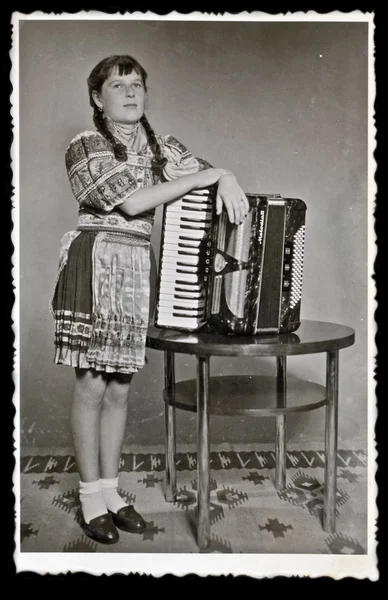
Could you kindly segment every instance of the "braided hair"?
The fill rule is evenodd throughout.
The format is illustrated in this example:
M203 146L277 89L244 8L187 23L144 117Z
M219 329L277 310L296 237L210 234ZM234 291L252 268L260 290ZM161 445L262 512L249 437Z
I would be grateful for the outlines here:
M93 121L97 129L113 147L114 154L116 159L123 162L127 161L127 151L126 146L115 137L111 132L104 114L94 101L93 92L100 93L103 84L113 71L117 71L120 76L130 74L134 70L139 74L142 79L145 91L147 91L146 83L147 77L147 73L137 60L130 56L126 55L115 55L104 59L98 63L91 73L87 80L90 104L93 109ZM159 179L161 175L163 167L167 163L167 159L163 155L161 148L154 131L144 113L140 121L146 133L149 145L153 153L152 168L155 180Z

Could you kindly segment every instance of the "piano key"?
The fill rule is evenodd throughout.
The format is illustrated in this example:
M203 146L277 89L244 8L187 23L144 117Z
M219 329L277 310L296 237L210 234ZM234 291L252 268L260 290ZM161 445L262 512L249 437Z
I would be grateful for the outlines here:
M204 287L198 282L198 278L196 274L194 274L195 279L192 281L188 280L191 274L185 273L186 274L175 273L175 277L171 276L165 277L164 281L167 286L178 288L184 289L191 293L195 294L202 293ZM182 280L179 280L179 277L182 277Z
M178 284L182 283L182 285L189 286L192 290L196 285L199 289L202 286L197 273L188 274L182 275L176 273L175 269L164 269L161 275L161 279L167 282L173 282Z
M180 250L168 250L162 257L162 266L165 264L174 265L179 262L188 265L198 265L200 262L200 252L189 252L185 249Z
M199 262L199 257L201 254L200 248L183 248L177 247L175 248L170 248L164 251L162 257L162 263L167 262L171 263L175 261L181 261L192 264Z
M171 248L165 249L163 251L163 257L173 256L180 257L190 256L193 257L197 256L201 254L201 246L187 247L181 247L173 245Z
M199 279L200 263L190 263L181 261L177 261L167 262L167 259L163 264L162 269L164 269L163 273L175 272L179 269L185 272L197 274Z
M204 291L200 291L196 290L193 292L186 290L180 291L174 287L169 289L165 288L159 290L158 301L162 299L167 300L173 302L174 298L181 301L185 301L185 299L188 303L195 302L193 303L203 302L206 297Z
M177 241L173 243L165 244L165 248L168 244L170 250L174 249L176 251L186 251L195 250L198 252L202 249L203 245L202 243L196 243L192 241Z
M179 285L176 282L182 281L184 285L188 285L191 287L200 285L199 271L198 269L194 271L187 268L178 268L177 269L165 271L163 274L163 280L170 285L172 283ZM175 273L175 278L173 277Z
M194 316L201 315L205 312L204 306L191 306L183 304L175 303L168 303L164 304L159 304L158 309L159 314L173 314L174 312L178 313L189 313Z
M196 197L199 196L204 196L202 195L209 196L210 194L210 192L208 188L202 188L188 193L187 195Z
M169 231L166 237L166 241L177 246L182 244L182 246L186 245L192 247L200 247L203 243L207 243L204 237L200 238L193 238L182 234L178 232Z
M200 278L198 272L186 273L184 275L177 273L175 268L170 268L169 264L168 267L162 267L160 274L160 279L166 281L181 281L185 285L189 285L191 289L194 286L200 286Z
M195 211L187 210L179 209L181 210L175 210L167 211L164 220L167 222L169 219L176 218L188 220L192 219L194 221L205 221L210 224L212 220L212 216L209 212L199 210Z
M165 224L165 232L166 238L168 233L178 233L184 240L185 238L192 239L202 239L206 236L207 232L203 229L191 229L182 227L178 224Z
M182 197L170 202L165 206L167 207L178 204L185 204L183 203L191 204L195 204L193 203L213 206L213 200L205 195L199 196L192 194L188 194Z
M184 272L192 273L197 274L199 273L199 267L200 269L199 263L195 264L185 263L168 263L164 264L164 269L169 271L173 271L177 272L177 270Z
M180 257L166 256L163 261L161 269L172 271L179 269L186 269L190 272L198 272L200 268L200 261L197 256L186 256Z
M182 211L173 211L166 213L164 221L167 222L171 221L173 219L180 219L178 220L184 219L185 221L189 220L193 220L195 222L200 221L204 221L210 225L212 220L210 215L201 211L196 212L188 211L184 212Z
M163 314L171 317L173 313L179 314L180 313L189 313L193 316L199 315L200 317L204 315L206 311L205 307L193 307L174 304L173 303L163 306L158 306L157 309L159 314Z
M162 299L171 301L175 298L182 301L187 300L190 304L194 302L194 303L203 302L205 301L205 294L196 292L194 293L184 291L180 292L175 289L160 289L159 294L159 298Z
M163 274L163 278L167 281L172 281L176 283L180 282L181 280L187 286L190 282L194 285L198 285L198 278L197 274L187 273L181 276L174 271L171 271L167 273L165 271Z
M175 288L181 290L186 290L191 293L199 293L203 291L203 286L200 281L196 273L190 275L194 275L194 279L195 280L191 281L186 278L187 273L183 274L178 273L174 272L165 272L163 278L161 278L160 288L162 288L162 285L167 288L171 289Z
M172 214L176 212L180 212L184 216L191 212L199 216L199 215L206 216L209 220L213 220L213 208L208 206L198 205L190 205L188 206L184 205L180 207L174 207Z
M188 316L184 317L175 317L163 315L163 317L158 318L158 324L163 327L168 327L180 329L185 330L185 329L189 330L195 329L201 326L205 323L205 318L194 319Z
M214 204L212 200L206 197L196 198L198 197L189 196L187 196L175 202L183 206L185 205L192 206L205 206L211 208L213 208Z
M170 215L176 214L187 215L192 213L193 218L203 216L211 220L214 218L213 213L213 207L210 205L205 205L197 203L185 203L179 204L173 203L165 208L164 214L164 218Z
M200 267L200 261L198 256L192 256L187 256L176 257L172 256L165 256L161 267L170 270L175 270L179 268L183 269L187 269L192 272L197 272Z
M210 221L208 222L199 219L195 220L194 219L186 220L172 215L166 217L165 222L166 225L178 226L182 229L195 229L204 231L208 231L210 228Z
M188 264L199 264L200 258L200 252L191 253L186 251L181 250L183 251L166 250L163 255L163 259L162 264L167 262L171 264L179 261L185 262Z
M188 306L196 305L199 303L204 303L205 299L205 293L196 293L180 292L174 289L171 290L160 290L159 297L159 301L163 300L172 303L176 300L184 303L186 302Z
M190 283L199 283L199 269L191 269L187 267L176 267L178 268L173 271L176 273L176 277L186 281L186 275L194 275L197 281L193 282L187 282Z
M172 203L166 207L166 214L178 213L185 214L192 212L197 215L204 213L211 217L213 213L213 209L211 205L195 203L183 203L179 204L175 203Z
M166 212L166 216L180 216L184 217L197 219L198 218L203 218L208 221L212 221L212 212L203 208L196 208L192 211L191 207L183 206L182 207L172 206Z
M189 292L185 290L180 292L179 288L174 288L170 289L166 288L160 288L160 298L164 297L178 296L183 299L184 298L191 300L199 300L204 298L204 293L197 293Z
M186 245L165 244L163 251L163 256L171 256L170 252L173 252L179 255L184 255L188 254L193 255L198 255L200 251L200 245L192 246Z
M160 279L166 279L172 277L175 273L177 279L184 280L191 284L194 283L199 284L201 275L200 274L200 265L164 265L161 270Z
M175 290L178 292L186 292L191 295L200 294L204 291L201 285L195 284L180 283L175 281L167 281L165 278L163 281L163 289L170 290Z
M180 317L198 318L203 319L205 311L202 310L179 308L174 307L170 309L162 307L161 309L158 309L158 315L163 316L169 317L170 315Z
M185 250L183 249L191 248L195 248L200 249L202 245L201 243L196 243L192 241L179 241L179 242L172 244L175 248Z
M180 298L173 296L167 297L161 297L158 304L159 308L164 307L169 307L176 306L190 309L194 308L199 309L204 307L205 303L203 299L198 299Z
M199 245L206 239L209 237L210 230L205 230L201 231L199 236L195 231L193 235L193 233L189 231L183 230L179 225L173 224L175 225L165 225L165 241L169 243L179 243L180 240L183 243L190 243Z
M170 294L163 298L163 300L161 297L159 303L158 301L158 306L163 302L165 306L174 304L174 301L179 302L181 302L183 306L186 302L186 305L190 306L194 305L199 306L198 302L199 303L204 301L204 297L197 297L183 296L179 298L174 298L175 294L174 295ZM203 303L201 306L204 307Z

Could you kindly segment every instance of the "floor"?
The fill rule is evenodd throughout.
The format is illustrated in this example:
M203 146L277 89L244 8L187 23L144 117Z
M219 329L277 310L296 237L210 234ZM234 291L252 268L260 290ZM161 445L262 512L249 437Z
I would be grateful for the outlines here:
M166 503L164 496L164 476L165 456L163 447L130 449L123 452L119 478L121 495L141 512L147 522L147 529L140 536L121 532L119 542L111 546L99 545L84 535L79 525L80 510L77 492L78 474L71 450L23 448L20 460L20 553L190 553L231 554L248 553L271 554L364 555L368 553L367 455L364 449L339 449L337 456L337 508L335 533L325 533L321 526L324 486L324 455L322 449L287 449L287 482L284 490L278 491L274 488L275 460L273 449L253 445L229 446L224 444L219 448L211 447L211 542L208 549L199 551L196 541L196 452L178 447L177 470L178 502Z

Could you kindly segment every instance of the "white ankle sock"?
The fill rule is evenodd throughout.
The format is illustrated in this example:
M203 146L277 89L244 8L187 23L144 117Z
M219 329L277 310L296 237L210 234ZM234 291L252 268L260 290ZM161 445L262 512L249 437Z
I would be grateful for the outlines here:
M84 520L88 523L94 518L107 513L107 509L101 489L100 480L90 482L79 482L79 494Z
M117 513L119 510L127 505L125 501L121 497L118 493L118 476L117 478L107 479L100 479L100 483L103 495L105 502L107 508L114 513Z

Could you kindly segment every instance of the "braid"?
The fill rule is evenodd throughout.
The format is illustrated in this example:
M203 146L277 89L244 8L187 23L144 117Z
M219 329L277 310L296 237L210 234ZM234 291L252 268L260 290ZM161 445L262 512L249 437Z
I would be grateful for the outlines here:
M97 106L94 106L93 119L95 125L98 131L110 142L113 147L115 158L120 161L125 162L127 159L127 154L125 145L115 138L108 128L103 112L98 109Z
M126 146L119 141L111 132L102 112L98 108L93 97L95 93L100 94L102 87L104 83L112 73L116 73L120 76L130 74L134 71L140 76L143 82L145 91L147 91L146 83L147 77L147 73L137 60L130 56L126 55L113 55L102 60L94 67L87 80L89 96L89 102L93 109L93 120L97 129L107 140L112 145L116 159L125 162L127 159L127 151ZM156 181L160 178L163 167L167 162L167 158L163 154L153 129L149 123L145 115L143 115L140 120L147 136L147 139L153 154L152 165L153 174Z
M144 113L140 120L140 121L143 126L145 131L152 151L154 155L152 162L152 166L155 178L157 181L160 177L163 168L167 162L167 158L163 156L161 148L156 138L155 133L148 120Z

